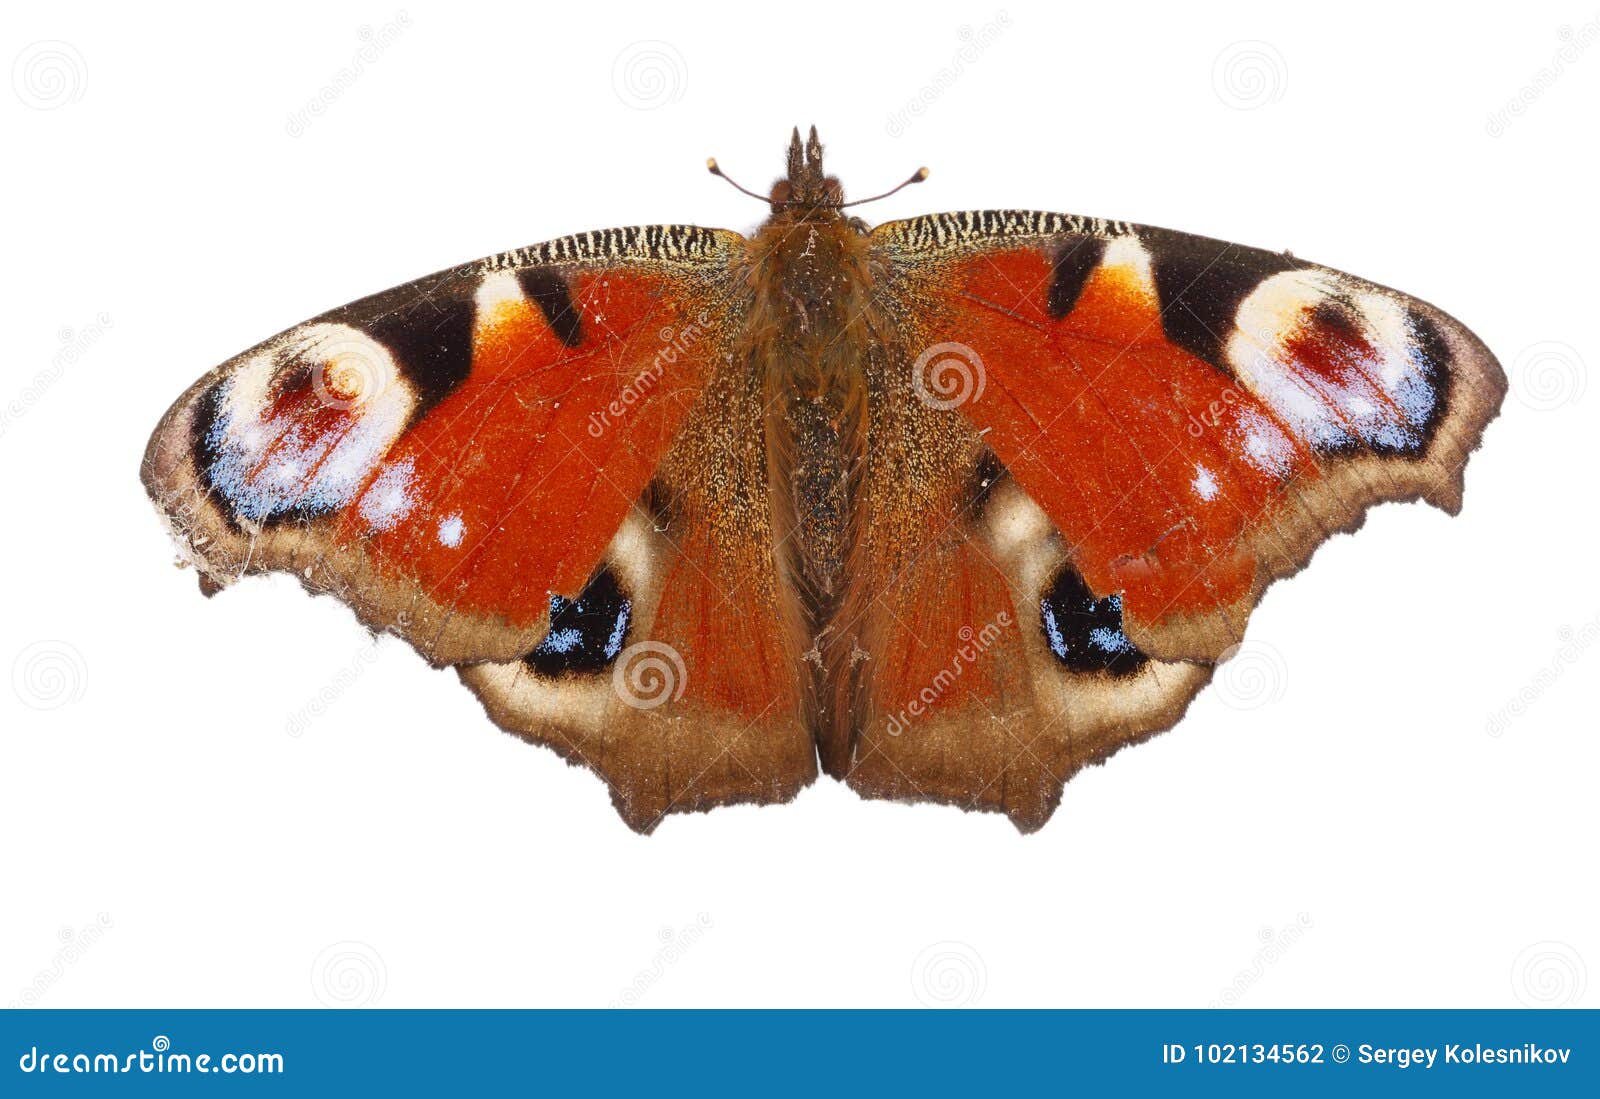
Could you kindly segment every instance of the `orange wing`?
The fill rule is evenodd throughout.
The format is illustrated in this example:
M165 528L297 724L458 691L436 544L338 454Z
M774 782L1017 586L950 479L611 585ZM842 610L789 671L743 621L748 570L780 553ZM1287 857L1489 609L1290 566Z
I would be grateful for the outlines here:
M1493 357L1461 324L1425 303L1364 281L1281 255L1162 230L1098 223L1028 241L995 240L991 246L935 263L939 309L929 330L968 346L989 387L961 411L1067 538L1075 562L1095 592L1121 593L1131 632L1143 647L1167 656L1212 659L1241 638L1247 614L1267 582L1296 570L1330 532L1353 526L1373 502L1421 497L1452 512L1460 508L1464 463L1504 397L1505 379Z
M726 350L746 296L738 275L744 243L736 234L677 226L597 232L492 257L355 303L296 327L225 363L176 402L152 437L143 468L146 487L209 588L249 573L284 570L348 603L369 627L402 635L436 665L456 665L501 725L590 765L606 779L630 824L649 829L667 810L790 796L815 773L810 737L798 719L795 645L772 554L757 403L737 400L751 385ZM736 530L723 530L704 488L712 479L736 487L721 507L745 519ZM766 665L730 657L754 650L773 656ZM736 442L707 450L706 435L721 432Z
M873 239L892 278L884 293L899 343L883 387L915 438L940 440L937 456L911 464L946 472L922 480L914 507L895 495L893 462L868 471L870 592L855 608L862 648L918 656L875 667L857 682L857 743L824 761L869 795L943 800L1006 811L1024 827L1044 822L1073 771L1174 723L1219 658L1241 640L1250 611L1268 582L1297 570L1329 534L1356 526L1377 501L1423 498L1454 512L1460 505L1464 464L1502 400L1506 381L1493 357L1460 323L1414 298L1294 258L1152 228L1058 215L1000 212L933 216L879 227ZM975 657L972 678L950 690L962 630L977 630L1003 614L1012 623ZM920 700L918 723L898 719L908 700Z

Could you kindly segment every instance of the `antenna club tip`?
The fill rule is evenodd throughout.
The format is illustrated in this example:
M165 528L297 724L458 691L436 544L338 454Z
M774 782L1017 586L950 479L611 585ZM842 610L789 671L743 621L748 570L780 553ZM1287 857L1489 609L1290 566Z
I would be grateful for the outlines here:
M929 178L930 172L926 165L918 169L914 174L912 178L919 183Z
M708 157L706 161L706 166L708 171L713 174L720 174L720 168L715 157Z

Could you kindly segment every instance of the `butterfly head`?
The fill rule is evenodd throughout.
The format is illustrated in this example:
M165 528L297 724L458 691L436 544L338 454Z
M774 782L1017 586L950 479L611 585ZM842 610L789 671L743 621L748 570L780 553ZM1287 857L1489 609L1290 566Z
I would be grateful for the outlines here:
M835 211L844 204L843 188L837 177L824 175L822 162L823 150L814 125L803 146L798 129L794 129L788 151L786 177L775 182L768 198L774 214L786 211L798 211L804 213Z
M842 186L838 178L824 173L822 163L823 149L814 126L803 145L797 127L793 130L787 156L786 175L775 182L768 196L763 196L740 185L725 174L714 157L707 160L707 170L723 179L741 193L769 202L773 216L807 219L838 217L841 209L888 197L906 186L925 180L928 176L928 168L920 168L907 180L882 194L846 203Z

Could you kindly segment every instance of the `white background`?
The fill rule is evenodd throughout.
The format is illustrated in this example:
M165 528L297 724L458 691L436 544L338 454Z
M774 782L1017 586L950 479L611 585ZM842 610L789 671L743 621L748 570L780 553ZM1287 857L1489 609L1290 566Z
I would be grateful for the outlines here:
M1595 680L1600 667L1593 442L1597 423L1595 108L1600 99L1600 12L1591 4L1521 4L1489 26L1424 16L1392 3L1299 9L1277 3L1162 14L1114 4L969 6L761 5L688 15L657 5L507 5L491 10L406 2L321 5L296 15L122 5L8 4L0 24L13 87L0 90L5 170L0 463L5 597L0 624L0 939L0 1001L49 1005L917 1005L1503 1005L1582 1002L1600 951ZM929 164L931 181L866 211L877 221L934 209L1029 207L1139 220L1296 253L1417 294L1462 318L1502 357L1515 386L1470 470L1464 515L1388 505L1266 598L1251 624L1249 658L1201 696L1180 728L1077 778L1044 831L1021 838L1003 818L863 801L826 778L791 805L670 818L648 839L624 828L597 779L496 731L464 688L392 639L373 642L342 607L279 579L249 581L208 602L180 570L136 478L144 440L171 399L209 366L320 310L471 257L588 228L669 220L750 229L763 211L703 172L705 155L762 190L778 169L790 125L816 122L832 167L859 197ZM366 42L387 43L345 80Z

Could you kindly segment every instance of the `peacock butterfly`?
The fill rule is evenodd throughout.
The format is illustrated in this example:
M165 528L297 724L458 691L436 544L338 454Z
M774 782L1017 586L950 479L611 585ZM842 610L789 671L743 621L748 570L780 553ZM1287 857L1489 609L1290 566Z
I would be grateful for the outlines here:
M209 590L257 572L286 571L347 603L370 629L399 634L436 666L453 666L498 725L596 771L630 827L648 832L669 812L790 799L822 769L869 797L938 801L1006 813L1024 831L1045 823L1074 772L1173 725L1242 633L1262 590L1379 502L1422 498L1452 513L1461 507L1464 466L1506 391L1496 358L1462 325L1425 302L1294 257L1131 223L1025 210L937 214L871 227L849 214L814 132L795 136L755 237L679 224L589 232L499 254L347 305L291 329L224 363L180 396L155 431L142 464L145 487Z

